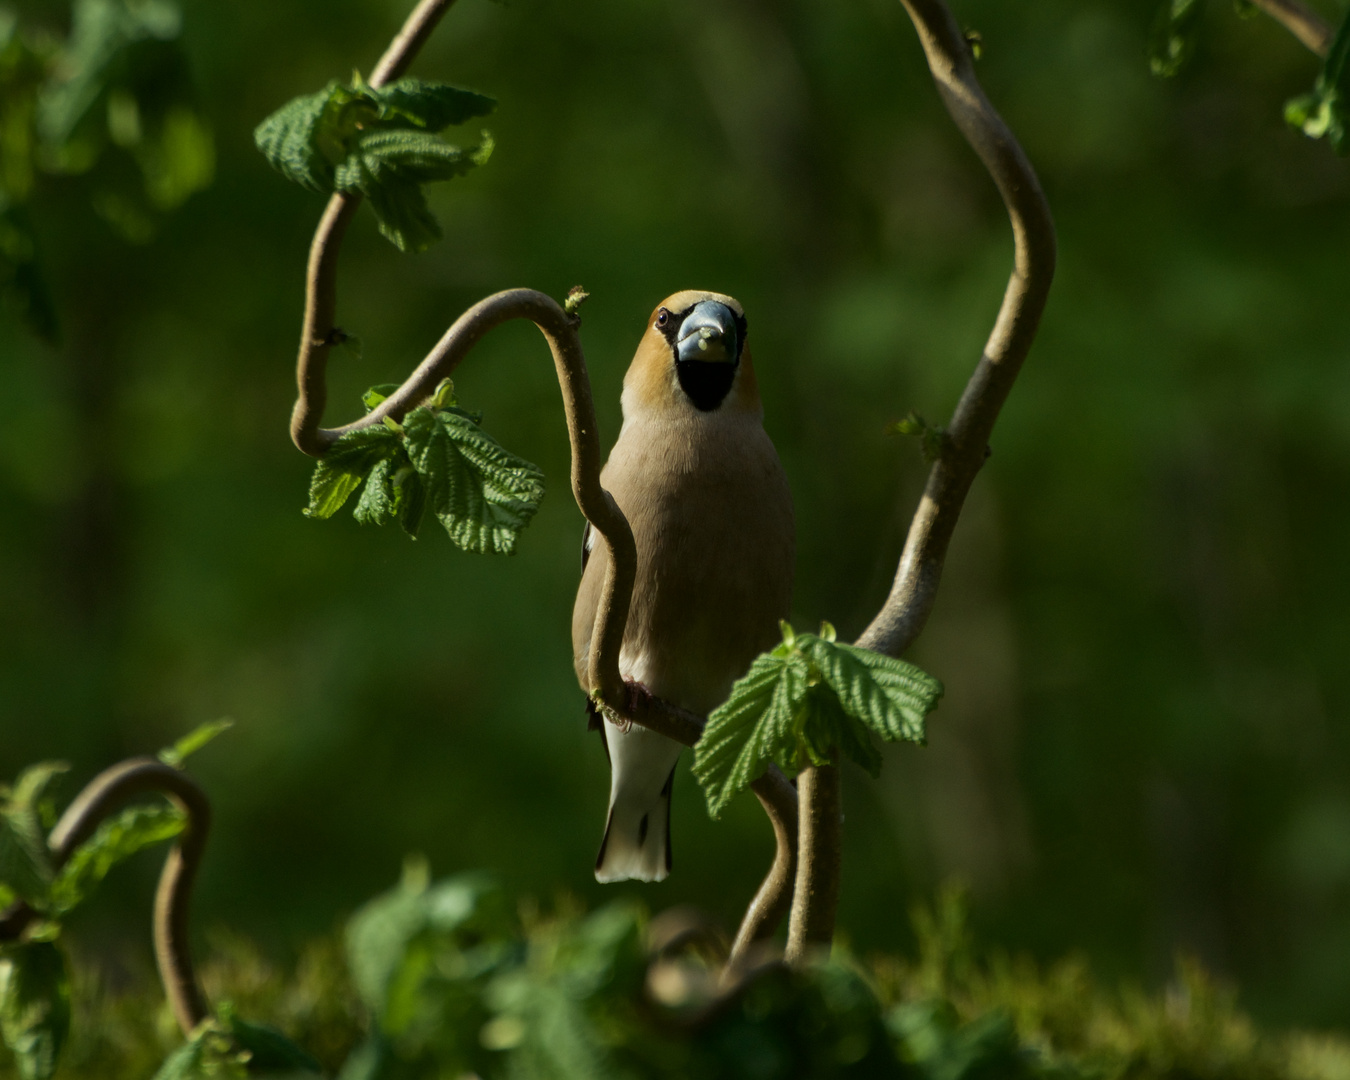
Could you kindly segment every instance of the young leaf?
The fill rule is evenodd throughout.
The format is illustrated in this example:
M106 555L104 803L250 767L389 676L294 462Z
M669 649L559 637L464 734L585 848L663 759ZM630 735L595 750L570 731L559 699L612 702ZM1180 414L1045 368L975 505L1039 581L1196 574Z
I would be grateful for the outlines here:
M42 806L46 790L54 778L67 770L68 766L60 762L44 762L30 767L21 774L0 805L0 883L39 910L45 910L53 874L42 815Z
M756 657L746 675L735 684L729 700L713 712L695 749L694 774L704 788L711 816L718 818L734 794L748 786L773 756L773 748L791 731L793 720L806 693L806 672L799 658L777 655L779 650Z
M328 518L339 509L379 462L402 454L399 434L383 424L347 433L329 448L318 462L311 480L309 504L304 512L309 517Z
M474 415L452 406L440 409L424 407L415 410L404 419L407 453L425 488L428 502L454 543L467 551L513 553L518 533L529 524L544 494L543 474L536 466L508 452L478 426Z
M60 1051L69 1031L71 1012L69 982L64 956L52 941L4 945L0 950L0 1034L15 1057L22 1080L48 1080L55 1072Z
M712 712L695 752L693 771L705 792L711 816L718 817L733 795L754 780L771 761L791 773L807 765L834 764L846 756L877 776L882 760L870 737L873 733L884 739L924 742L924 721L941 696L941 684L911 664L836 641L828 623L822 636L795 633L784 623L782 644L757 658L746 675L734 685L729 699Z
M435 135L421 130L375 130L360 137L351 153L334 174L334 186L341 191L360 191L368 196L383 234L403 252L422 252L441 237L441 228L427 206L422 184L460 176L487 160L494 145L487 135L478 147L466 150L448 143Z
M179 739L171 746L160 751L158 757L162 762L175 768L181 768L186 758L199 750L218 736L233 727L235 721L231 718L224 718L203 724Z
M442 235L426 203L423 183L453 178L486 161L492 150L492 139L485 134L477 147L465 150L445 142L438 133L446 127L489 112L496 106L492 98L450 86L408 78L375 90L358 78L350 88L331 81L323 91L294 99L256 127L254 141L275 168L304 187L323 193L337 191L360 192L369 198L384 235L403 251L422 251Z
M382 107L382 119L398 119L431 132L439 132L447 127L461 124L470 119L488 115L496 108L496 99L475 92L443 84L428 82L414 78L404 78L378 89L368 90Z
M320 124L329 110L329 103L339 85L335 79L323 91L294 98L258 125L254 132L255 144L272 166L289 179L312 191L327 194L333 191L334 164L320 149L318 135Z
M296 1080L303 1075L321 1075L321 1065L306 1051L281 1032L271 1027L252 1023L236 1017L231 1009L221 1006L221 1018L235 1044L248 1055L248 1070L251 1075L261 1074L283 1076Z
M129 806L101 823L93 835L74 851L53 882L50 891L50 908L55 915L66 915L87 898L113 867L144 848L179 835L187 824L183 811L169 804Z
M1340 155L1350 152L1350 116L1346 115L1350 107L1350 12L1347 12L1336 33L1312 92L1290 100L1285 107L1286 122L1302 131L1306 136L1316 139L1326 137L1333 150Z
M1157 13L1149 43L1150 67L1155 75L1166 78L1173 77L1181 71L1194 52L1204 0L1165 0Z

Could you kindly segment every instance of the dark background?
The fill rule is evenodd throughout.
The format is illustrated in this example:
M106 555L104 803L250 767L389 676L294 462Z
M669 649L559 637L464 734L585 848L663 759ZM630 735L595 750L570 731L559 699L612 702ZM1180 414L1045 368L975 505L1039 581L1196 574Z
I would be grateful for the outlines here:
M1243 1002L1270 1022L1343 1023L1350 1004L1350 365L1347 311L1350 169L1281 124L1283 100L1310 87L1318 63L1278 25L1212 2L1196 63L1172 83L1150 76L1145 47L1152 2L963 0L957 16L984 36L980 76L1040 173L1060 229L1061 264L1038 341L994 435L993 456L971 494L932 621L912 655L948 685L926 749L890 746L880 782L849 773L841 928L858 949L909 947L908 909L951 874L969 880L984 940L1048 958L1083 949L1103 973L1158 983L1182 948L1241 985ZM217 143L217 178L144 247L126 246L60 181L32 207L65 331L55 350L0 315L0 776L42 757L71 760L70 794L99 768L225 714L239 725L192 764L218 808L197 922L242 930L281 955L393 881L404 852L425 851L437 873L488 866L521 893L576 892L591 904L630 890L655 908L692 900L733 925L772 854L769 828L748 796L713 824L685 765L676 781L673 877L661 886L598 887L590 876L607 794L607 769L572 674L568 631L582 521L567 491L567 443L548 351L528 325L496 331L459 372L460 397L504 444L543 466L551 491L514 559L464 555L429 523L421 537L302 517L310 464L287 439L306 250L323 200L283 181L252 147L251 128L286 99L373 63L407 12L404 0L186 2L185 41ZM589 288L583 331L605 439L617 433L620 379L653 304L681 287L729 291L745 304L771 432L791 479L799 520L795 623L857 634L883 599L925 470L915 443L883 432L912 408L937 423L949 414L993 320L1011 261L1010 231L993 187L942 111L903 9L887 0L458 2L412 71L496 94L496 155L481 171L432 190L447 239L423 257L400 256L362 211L343 250L339 323L363 338L363 358L335 355L329 421L355 417L365 386L402 377L466 304L502 287ZM73 928L88 947L143 952L154 857L142 857ZM24 18L62 27L65 3L19 3Z

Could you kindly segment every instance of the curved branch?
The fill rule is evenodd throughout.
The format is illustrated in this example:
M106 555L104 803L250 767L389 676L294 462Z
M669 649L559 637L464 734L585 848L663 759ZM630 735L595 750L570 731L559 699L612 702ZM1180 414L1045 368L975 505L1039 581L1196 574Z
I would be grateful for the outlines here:
M104 771L92 780L72 802L48 837L54 869L60 869L80 845L91 837L101 822L132 798L147 794L163 794L187 816L187 826L167 856L156 894L153 923L156 960L165 991L181 1030L187 1037L210 1013L194 971L189 942L189 913L191 892L203 855L211 820L209 801L200 787L185 773L154 758L132 758ZM11 909L0 924L0 940L17 938L37 914L25 904Z
M326 401L326 365L330 349L342 339L335 326L336 308L337 263L341 242L361 200L360 193L335 193L330 199L311 243L306 282L306 301L297 366L298 397L292 414L291 433L295 446L310 456L321 456L328 445L315 439ZM375 88L401 77L454 0L421 0L377 63L368 83Z
M1254 5L1281 24L1305 46L1318 56L1325 58L1334 35L1334 28L1316 12L1298 0L1250 0Z
M935 83L953 120L989 171L1006 205L1014 235L1014 265L993 330L942 439L942 447L912 522L888 600L855 644L896 657L916 639L932 610L949 542L968 491L988 455L991 431L1035 336L1054 273L1057 245L1052 218L1035 174L1019 144L986 97L975 76L970 47L944 0L901 0L919 35ZM841 802L837 767L806 768L798 780L800 827L797 877L789 927L787 958L797 964L817 948L828 950L832 939L839 891Z
M988 454L988 443L996 419L1034 339L1053 276L1056 257L1055 231L1050 212L1035 174L1022 149L985 96L975 76L969 47L944 0L901 0L917 30L937 87L954 121L990 173L1008 210L1015 242L1014 266L998 316L981 358L946 429L942 454L932 469L910 529L894 583L885 604L856 644L893 656L901 654L920 633L932 608L950 539L967 493Z

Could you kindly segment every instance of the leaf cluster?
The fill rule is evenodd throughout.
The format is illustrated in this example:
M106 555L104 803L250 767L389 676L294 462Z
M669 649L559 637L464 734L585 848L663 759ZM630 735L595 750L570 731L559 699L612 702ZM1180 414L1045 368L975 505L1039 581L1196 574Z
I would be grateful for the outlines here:
M15 1056L22 1080L46 1080L54 1075L61 1049L69 1033L71 1017L68 964L59 943L62 920L87 901L112 868L145 848L177 836L187 824L183 812L165 800L129 806L105 820L57 867L46 834L57 818L49 788L68 767L56 761L29 766L12 785L0 786L0 915L23 903L35 914L17 942L0 942L0 1036ZM164 752L181 760L225 728L220 723L204 725Z
M1325 138L1335 152L1342 155L1350 153L1350 139L1347 135L1350 119L1347 112L1350 107L1350 12L1346 12L1339 27L1311 92L1291 99L1285 106L1285 120L1314 140Z
M746 675L735 683L727 701L712 712L695 750L693 770L704 790L711 816L718 817L735 794L749 785L773 761L791 776L808 765L836 764L845 756L877 776L882 758L871 738L874 734L888 741L925 742L925 719L941 699L942 685L913 664L836 641L834 628L825 623L821 635L797 634L784 622L782 644L755 659Z
M330 518L358 488L362 490L352 514L362 524L382 524L395 519L414 538L428 505L456 546L475 553L513 553L518 535L531 521L544 495L544 477L538 467L506 450L479 426L482 417L459 408L453 395L453 383L444 379L428 402L407 414L400 424L386 417L382 424L354 430L341 437L317 463L311 481L307 516ZM363 398L368 410L379 404L393 387L373 387Z
M26 208L41 176L81 176L93 207L123 237L135 243L150 240L167 214L210 183L214 172L214 140L196 104L185 56L180 44L181 14L169 0L74 0L69 37L63 41L35 27L21 24L12 8L0 6L0 190L0 291L34 332L55 341L58 317L41 271L36 234Z
M441 228L427 206L423 184L458 177L488 159L494 144L486 132L476 146L466 149L450 143L441 134L446 128L489 114L497 103L490 97L444 84L408 78L380 87L371 87L357 74L349 86L333 80L321 91L293 99L262 122L254 131L255 143L270 163L288 178L318 193L359 192L370 200L382 233L402 251L423 251L441 237Z

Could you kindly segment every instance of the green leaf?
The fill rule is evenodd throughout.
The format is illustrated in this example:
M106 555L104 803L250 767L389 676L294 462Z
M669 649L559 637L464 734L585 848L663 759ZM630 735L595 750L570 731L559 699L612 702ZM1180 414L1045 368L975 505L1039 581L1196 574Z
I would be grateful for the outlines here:
M728 701L714 710L695 749L693 772L705 791L711 816L719 817L734 794L748 786L773 757L773 749L792 729L793 720L806 693L805 670L799 659L770 653L757 656L746 675L735 684Z
M235 722L232 718L223 718L215 721L204 723L176 741L173 745L160 751L158 757L162 762L175 768L181 768L185 759L199 750L221 734L233 727Z
M170 804L129 806L102 822L92 836L74 851L53 882L50 892L50 906L55 914L64 916L85 900L113 867L145 848L179 835L186 826L186 815Z
M784 623L782 645L756 659L745 676L736 682L727 701L712 712L695 750L693 773L704 789L711 816L719 816L734 794L748 786L771 761L791 773L808 765L834 764L845 756L877 776L882 760L870 736L921 743L925 740L924 721L941 696L941 684L912 664L835 641L832 627L825 625L824 636L798 634Z
M53 873L43 819L46 791L53 779L67 770L69 766L60 762L44 762L30 767L21 774L0 805L0 881L14 893L39 910L46 910Z
M323 91L294 98L258 125L254 132L255 144L272 166L289 179L312 191L327 194L333 191L333 162L321 151L319 143L319 129L339 84L334 79Z
M805 644L803 650L834 692L846 714L861 721L867 728L888 741L910 741L922 744L926 741L925 718L936 706L942 694L942 684L914 665L873 651L802 634Z
M494 905L487 901L498 893L492 879L480 874L459 875L429 886L425 864L411 859L399 886L367 904L351 918L346 937L348 964L355 987L365 1005L378 1017L384 1016L399 985L407 982L407 965L417 958L409 956L412 945L425 934L454 935L462 931L480 931L498 920Z
M222 1006L221 1013L228 1030L236 1045L248 1054L248 1070L251 1075L262 1073L289 1076L322 1074L322 1068L314 1057L281 1032L273 1028L243 1020L234 1015L232 1010Z
M1173 77L1181 71L1194 53L1205 0L1165 0L1156 15L1149 43L1150 68L1155 75L1166 78Z
M316 465L311 481L309 503L304 513L309 517L328 518L339 509L380 461L399 456L402 452L399 434L383 425L359 429L345 434L325 452Z
M55 1072L60 1051L69 1032L70 1020L70 991L65 959L58 946L48 941L3 946L0 950L0 1034L15 1056L21 1080L48 1080Z
M1292 99L1285 106L1285 121L1313 139L1325 138L1337 154L1350 153L1350 120L1347 116L1347 108L1350 104L1350 10L1339 26L1312 92Z
M49 85L39 100L37 120L39 133L45 142L57 147L67 142L86 118L93 122L110 87L122 82L134 73L130 50L142 43L174 41L181 31L181 14L177 6L164 0L142 0L133 4L122 0L77 0L73 8L71 37L60 66L66 77ZM150 59L143 49L135 58L144 67Z
M422 130L374 130L359 137L350 155L334 172L334 186L341 191L360 191L369 197L382 233L404 252L423 251L442 236L439 225L428 208L422 184L460 176L489 158L494 144L486 134L479 146L466 150L448 143L436 135Z
M156 1073L153 1080L246 1080L249 1075L247 1067L249 1052L238 1045L227 1027L214 1017L200 1024L187 1043L172 1053Z
M407 415L403 425L408 456L425 486L427 501L454 543L467 551L513 553L518 533L528 525L544 496L544 477L538 467L510 453L483 431L472 414L453 406L440 409L424 406Z
M369 92L381 105L381 119L388 120L398 119L432 132L439 132L447 127L461 124L470 119L485 116L493 112L496 106L495 99L478 93L444 84L428 82L414 78L404 78Z
M350 191L368 196L383 234L404 251L422 251L442 235L427 205L422 184L458 176L487 160L492 150L492 138L485 133L478 147L462 149L444 141L438 133L450 125L490 112L496 106L492 98L450 86L408 78L376 90L359 80L350 88L331 81L323 91L294 99L256 127L254 141L272 165L289 178L316 192Z

